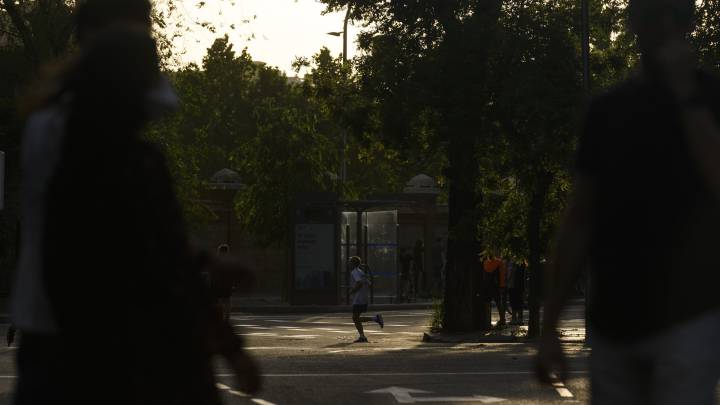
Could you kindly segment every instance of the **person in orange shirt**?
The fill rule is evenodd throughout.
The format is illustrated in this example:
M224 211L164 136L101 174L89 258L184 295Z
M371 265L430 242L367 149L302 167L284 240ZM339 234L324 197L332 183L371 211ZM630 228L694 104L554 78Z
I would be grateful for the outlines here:
M491 315L491 304L493 299L498 309L499 319L495 326L500 327L505 326L505 310L502 298L503 292L506 286L506 277L507 269L503 261L496 257L490 252L483 262L483 271L482 284L484 300L484 306L486 317L489 322Z

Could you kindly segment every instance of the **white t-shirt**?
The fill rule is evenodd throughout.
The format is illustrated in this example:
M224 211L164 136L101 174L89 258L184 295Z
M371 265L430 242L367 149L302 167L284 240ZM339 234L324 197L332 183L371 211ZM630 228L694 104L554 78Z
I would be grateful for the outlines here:
M28 120L23 140L21 161L22 171L21 212L21 247L19 263L11 300L11 318L16 327L26 332L50 334L56 331L56 326L45 287L43 268L43 237L44 233L47 190L60 156L66 118L65 103L58 103L31 115Z
M355 268L351 273L352 281L353 282L352 287L354 287L358 282L362 283L362 287L355 293L353 301L353 305L363 305L368 304L369 295L370 287L370 281L365 273L359 268Z

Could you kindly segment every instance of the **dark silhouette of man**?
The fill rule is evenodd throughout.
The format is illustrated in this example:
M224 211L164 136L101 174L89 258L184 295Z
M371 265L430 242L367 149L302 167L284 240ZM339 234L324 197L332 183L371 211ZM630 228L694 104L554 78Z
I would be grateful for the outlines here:
M720 223L720 99L720 80L696 67L686 36L693 26L694 0L630 0L629 7L630 22L642 55L641 73L591 102L578 150L575 195L561 227L549 271L552 280L544 314L544 327L537 360L537 372L542 381L551 381L554 370L563 377L567 371L556 329L561 309L585 263L590 265L592 281L588 326L593 329L591 369L592 404L714 404L720 368L720 299L715 290L720 281L720 256L716 253Z
M259 389L259 372L230 326L217 316L199 276L199 268L225 265L191 251L186 236L162 155L131 138L143 124L162 111L172 110L177 100L169 85L159 77L156 45L150 35L150 3L146 0L88 0L78 4L77 33L80 44L79 56L56 78L49 79L43 88L44 98L30 109L23 143L22 252L11 304L12 320L22 334L17 359L18 377L14 400L15 404L64 403L67 398L83 404L107 382L116 381L121 387L104 403L149 403L160 394L170 403L200 403L197 398L205 398L209 404L218 399L210 361L213 354L223 355L236 375L239 388L251 393ZM104 164L92 165L91 176L100 176L115 160L102 161L102 156L123 157L129 165L143 161L154 178L139 176L130 181L137 190L149 184L142 192L127 192L138 204L151 188L168 198L148 198L166 217L149 216L151 203L136 211L114 209L97 187L80 186L93 193L91 208L74 216L58 207L84 210L82 193L63 192L63 185L76 184L80 176L59 175L77 169L80 155ZM174 218L155 228L166 231L157 243L141 243L159 235L151 226L118 244L121 226L114 227L90 214L98 207L113 213L109 217L127 229L134 220L148 219L143 224ZM128 248L129 241L156 250L139 254L140 249ZM171 383L184 389L171 393L158 388ZM80 111L102 112L119 120L114 121ZM139 277L131 277L131 270L152 269ZM190 332L160 327L184 324ZM115 246L125 246L123 255L111 255ZM88 275L105 276L103 282L94 283ZM169 356L178 347L186 356ZM124 372L131 369L138 371L129 380ZM126 181L139 172L124 171ZM180 248L160 250L177 241ZM95 226L98 233L77 231ZM87 130L95 120L100 130ZM130 279L138 282L124 289ZM174 400L187 392L183 402ZM129 136L112 138L109 133ZM114 55L124 56L120 64ZM146 266L153 260L161 265ZM131 313L130 307L144 309ZM135 329L142 333L134 340ZM145 263L133 259L144 256ZM171 366L184 362L183 368Z

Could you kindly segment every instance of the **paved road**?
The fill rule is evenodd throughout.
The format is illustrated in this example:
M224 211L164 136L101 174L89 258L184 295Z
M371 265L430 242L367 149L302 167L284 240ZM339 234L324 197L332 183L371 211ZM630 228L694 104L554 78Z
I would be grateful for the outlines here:
M587 352L580 344L570 345L572 378L565 386L547 387L538 385L529 371L534 350L527 344L422 344L422 334L427 331L430 315L428 311L385 312L385 329L370 323L366 329L370 344L353 344L357 334L348 315L338 314L278 316L264 315L235 315L232 322L248 340L249 349L261 360L267 389L256 398L257 403L290 404L341 404L449 403L458 404L493 403L493 398L504 399L507 404L553 404L586 402L588 394L586 367ZM225 376L225 371L220 369L220 381L229 387L223 391L228 404L253 403L251 399L241 397L230 389L232 379ZM582 327L578 321L570 319L567 326ZM578 307L572 312L579 316L582 312Z
M587 351L577 344L569 345L572 377L565 386L549 387L538 385L529 373L533 348L524 344L430 344L420 341L431 319L428 311L384 312L386 324L383 330L374 324L368 325L366 334L371 342L364 344L353 344L356 333L349 316L341 314L285 315L254 315L236 314L231 318L238 332L247 338L248 348L260 360L265 378L265 390L253 399L232 390L232 378L221 363L217 369L219 384L227 404L385 404L408 403L471 404L492 403L502 398L506 404L560 404L586 402L588 394L586 367ZM15 350L0 349L0 404L8 404L14 378L13 359ZM575 309L570 318L574 318L582 312ZM581 327L580 323L571 319L570 324Z

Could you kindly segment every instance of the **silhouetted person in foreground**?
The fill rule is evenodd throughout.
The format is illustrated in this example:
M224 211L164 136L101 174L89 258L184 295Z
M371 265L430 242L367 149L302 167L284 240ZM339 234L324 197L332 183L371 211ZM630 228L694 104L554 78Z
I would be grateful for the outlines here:
M141 139L141 133L151 116L152 94L161 79L156 45L145 26L126 24L95 33L63 75L58 98L39 109L52 115L59 136L55 160L42 193L45 213L41 247L43 284L50 307L51 330L42 332L24 329L18 359L18 383L16 395L17 404L64 403L155 404L219 404L211 359L216 353L226 359L237 376L238 389L253 393L259 386L259 372L228 324L224 322L199 274L202 267L214 265L209 257L193 253L189 247L181 212L163 156L155 146Z
M631 0L629 6L631 27L636 34L642 55L642 72L591 103L578 153L575 195L559 234L549 275L553 280L544 311L544 330L537 361L539 377L551 381L550 371L558 371L562 379L567 373L556 329L562 305L572 291L573 282L589 260L592 284L588 326L593 329L591 366L592 400L593 404L715 404L716 388L720 374L720 298L716 289L720 282L720 257L717 253L720 224L720 80L696 68L686 35L692 28L694 0Z

